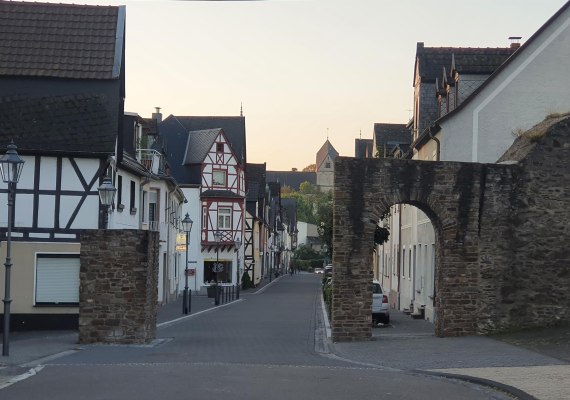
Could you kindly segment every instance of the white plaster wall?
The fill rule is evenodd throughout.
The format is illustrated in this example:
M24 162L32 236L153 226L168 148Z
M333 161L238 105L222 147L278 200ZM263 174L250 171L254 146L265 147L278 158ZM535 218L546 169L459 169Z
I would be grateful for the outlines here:
M441 123L442 131L442 160L459 161L495 162L508 148L514 140L513 131L528 129L545 118L548 114L570 112L570 80L564 79L570 66L570 11L566 10L562 15L516 58L462 110Z
M140 225L140 178L124 170L118 170L117 173L122 176L122 203L124 206L124 210L111 209L109 213L109 229L139 229ZM130 184L131 180L135 182L135 199L134 203L137 210L136 214L131 214L130 209ZM115 177L115 186L118 180ZM115 197L115 202L118 200Z

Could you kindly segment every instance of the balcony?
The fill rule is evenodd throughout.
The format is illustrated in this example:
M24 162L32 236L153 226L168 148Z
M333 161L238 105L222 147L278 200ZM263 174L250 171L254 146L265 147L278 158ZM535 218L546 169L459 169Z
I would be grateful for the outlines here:
M154 174L158 174L158 173L162 168L162 154L156 150L152 149L137 149L137 161L141 163L147 170Z

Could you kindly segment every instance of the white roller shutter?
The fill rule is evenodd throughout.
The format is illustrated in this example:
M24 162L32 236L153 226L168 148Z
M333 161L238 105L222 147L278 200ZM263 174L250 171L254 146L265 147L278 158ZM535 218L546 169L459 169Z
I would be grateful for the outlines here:
M80 261L79 256L69 255L60 255L56 256L50 255L38 255L36 266L36 304L79 304L79 279Z

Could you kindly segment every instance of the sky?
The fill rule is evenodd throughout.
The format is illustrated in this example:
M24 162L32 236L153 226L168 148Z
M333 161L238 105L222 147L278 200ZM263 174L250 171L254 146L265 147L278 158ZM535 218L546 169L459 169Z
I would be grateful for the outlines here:
M354 156L355 138L372 139L373 123L408 123L412 110L414 61L417 42L424 42L426 47L508 47L508 36L522 36L522 44L564 4L565 0L386 0L158 1L47 0L51 2L108 5L126 5L126 110L147 117L159 106L163 115L212 116L238 116L242 105L246 123L247 161L251 163L267 163L267 170L301 169L315 162L316 153L328 138L341 156Z

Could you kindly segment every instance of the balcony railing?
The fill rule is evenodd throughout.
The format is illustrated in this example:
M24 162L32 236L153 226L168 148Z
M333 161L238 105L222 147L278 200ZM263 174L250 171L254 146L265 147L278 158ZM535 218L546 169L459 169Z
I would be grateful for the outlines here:
M156 174L162 169L162 154L156 150L152 149L137 149L137 160L149 171Z

